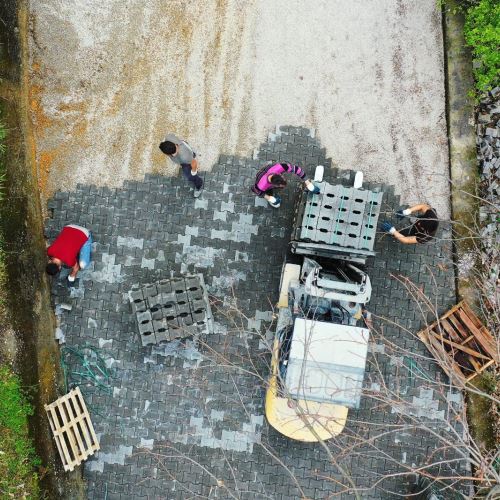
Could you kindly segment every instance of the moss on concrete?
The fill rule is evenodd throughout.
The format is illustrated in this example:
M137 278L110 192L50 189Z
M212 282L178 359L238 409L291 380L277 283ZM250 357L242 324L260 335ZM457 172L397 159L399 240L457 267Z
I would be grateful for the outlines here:
M474 85L471 54L466 46L463 31L464 19L457 0L450 0L445 3L443 19L444 31L446 72L447 116L450 157L451 198L452 216L457 260L471 251L475 244L473 238L477 233L479 215L477 195L478 191L479 175L477 167L474 120L474 103L469 94ZM458 294L473 303L476 298L476 288L473 284L473 276L466 275L457 280Z
M491 400L475 393L469 393L467 397L468 401L467 409L468 419L471 429L471 431L477 442L482 443L485 448L490 450L494 450L496 446L493 430L493 419L489 412L491 405ZM479 392L490 394L493 392L495 384L494 377L488 373L485 373L475 378L472 384Z
M476 142L474 104L471 92L474 88L474 80L472 74L472 56L465 43L464 32L464 18L457 0L447 0L444 6L445 57L446 65L447 118L450 152L450 165L452 218L454 222L455 247L457 262L464 256L471 253L477 255L477 240L479 224L479 172L476 154ZM488 399L472 393L468 393L468 421L475 440L487 449L494 449L493 424L488 412L491 403ZM477 302L479 290L475 278L480 263L476 261L476 266L467 273L461 273L457 281L459 297L466 299L474 307ZM489 374L483 374L475 379L473 384L479 391L492 392L491 382Z
M28 119L26 74L27 48L27 3L15 0L4 0L0 5L0 18L5 22L0 41L0 101L3 119L9 130L5 160L6 174L6 194L7 203L3 204L0 216L0 227L6 246L6 305L11 310L9 330L14 332L12 337L17 354L14 360L16 371L22 376L23 384L33 388L33 404L35 411L29 422L37 453L42 460L41 481L42 495L47 498L85 498L81 471L69 474L62 472L44 409L44 404L51 402L59 396L63 387L59 359L59 350L54 338L54 320L48 283L44 272L45 258L45 246L40 199L31 147L33 143Z

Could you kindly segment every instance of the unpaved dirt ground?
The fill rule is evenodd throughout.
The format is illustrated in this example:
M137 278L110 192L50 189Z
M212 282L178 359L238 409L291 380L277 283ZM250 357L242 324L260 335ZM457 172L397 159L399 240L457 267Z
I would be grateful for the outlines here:
M248 156L277 124L312 127L337 166L363 169L368 179L392 183L408 203L425 200L436 206L441 216L448 217L448 150L446 134L441 19L435 0L315 0L174 0L167 2L159 0L73 0L31 0L31 109L36 135L36 153L42 190L46 197L58 189L72 189L79 182L118 186L127 178L141 179L145 172L173 172L157 146L169 130L187 139L198 150L201 167L209 171L221 153Z

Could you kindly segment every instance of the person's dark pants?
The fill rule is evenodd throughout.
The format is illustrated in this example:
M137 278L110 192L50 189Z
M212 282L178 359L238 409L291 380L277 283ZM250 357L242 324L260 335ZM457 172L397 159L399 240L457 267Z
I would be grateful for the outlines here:
M192 175L191 172L191 165L189 164L181 164L182 171L185 178L189 181L193 183L194 187L194 188L198 190L202 188L203 184L203 181L199 175Z

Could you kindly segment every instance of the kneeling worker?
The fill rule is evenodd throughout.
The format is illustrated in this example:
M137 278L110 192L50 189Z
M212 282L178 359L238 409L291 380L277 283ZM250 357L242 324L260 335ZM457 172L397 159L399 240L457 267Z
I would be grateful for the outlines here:
M436 233L438 228L438 219L436 210L427 204L419 204L410 208L398 210L395 215L400 218L408 217L414 214L418 214L414 223L410 226L399 231L394 227L392 223L386 221L382 223L381 227L382 231L389 233L397 240L405 244L426 243L434 239Z
M257 174L254 185L251 189L257 196L265 198L272 207L279 208L282 199L274 193L274 189L283 189L288 182L283 178L282 174L287 173L293 173L304 181L305 186L311 193L316 194L320 192L319 188L312 183L306 176L305 172L298 166L287 163L276 163L270 162L260 169Z
M88 266L91 260L92 237L90 231L80 226L71 224L64 227L54 242L47 248L47 253L49 261L46 267L46 271L49 275L54 276L58 274L62 266L70 267L71 271L67 279L71 284L75 281L78 271L82 270Z

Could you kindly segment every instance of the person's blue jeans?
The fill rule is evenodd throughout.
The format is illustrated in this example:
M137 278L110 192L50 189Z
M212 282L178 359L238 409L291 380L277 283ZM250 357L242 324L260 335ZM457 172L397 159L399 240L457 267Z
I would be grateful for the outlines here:
M93 240L92 239L92 235L90 232L88 239L81 248L79 254L79 266L81 270L85 269L90 264L91 260L91 253Z
M194 186L197 190L201 189L203 185L203 181L199 175L192 175L191 172L191 165L189 164L181 164L182 171L184 176L188 181L192 182Z

